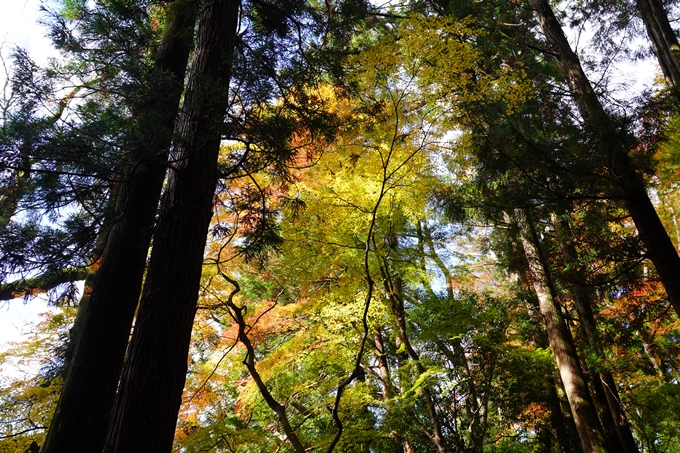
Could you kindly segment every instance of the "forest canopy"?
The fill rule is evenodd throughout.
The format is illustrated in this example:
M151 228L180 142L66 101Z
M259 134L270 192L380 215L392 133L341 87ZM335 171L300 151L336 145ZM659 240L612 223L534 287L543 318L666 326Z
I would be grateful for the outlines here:
M0 351L0 452L270 452L661 453L680 452L680 196L677 183L680 161L680 48L674 28L680 10L674 1L645 0L554 2L544 0L490 1L436 0L377 3L354 0L62 0L43 5L43 21L58 57L40 66L24 48L1 49L8 83L0 107L0 300L40 304L44 293L55 308L36 323L32 334ZM640 93L621 81L620 67L658 66L657 82Z

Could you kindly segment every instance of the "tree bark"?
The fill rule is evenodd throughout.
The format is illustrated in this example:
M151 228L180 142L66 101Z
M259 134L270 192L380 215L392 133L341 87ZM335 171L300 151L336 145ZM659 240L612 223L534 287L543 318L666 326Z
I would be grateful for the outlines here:
M560 453L581 453L580 444L571 441L576 438L576 429L568 402L565 404L560 396L565 391L560 378L553 373L549 373L544 376L546 392L546 399L550 412L550 422L555 432L557 439ZM529 301L525 301L525 305L531 322L535 344L540 348L545 349L550 346L544 331L540 327L542 320L538 319L535 308ZM524 287L529 287L528 277L524 272L519 275L520 284ZM514 247L515 243L512 237L510 238ZM506 220L510 221L509 215ZM558 388L561 390L558 394Z
M91 293L88 307L68 375L43 447L43 453L78 452L88 453L102 451L134 314L137 306L157 206L166 170L167 153L171 142L173 126L183 87L184 76L192 43L197 8L194 0L176 0L169 8L166 23L154 64L156 86L152 87L148 104L136 113L143 123L153 116L157 121L153 129L140 137L134 155L142 157L123 186L117 221L111 226Z
M575 424L585 453L601 453L609 451L605 442L601 425L596 413L572 339L559 308L555 303L554 294L547 270L534 231L525 212L519 209L515 213L520 232L521 239L536 293L538 297L540 311L546 327L550 345L556 360L558 368L572 412Z
M616 436L616 440L608 433L609 442L613 451L621 451L625 453L639 453L639 451L620 400L615 382L610 371L598 370L594 378L595 393L601 407L600 414L603 424L612 424ZM590 293L585 284L585 280L576 272L571 272L571 281L577 283L569 292L579 315L580 324L583 336L593 352L600 358L605 357L597 336L597 328L593 310L594 304ZM571 231L567 220L560 220L553 218L555 229L562 254L566 262L576 263L578 259L577 252L571 240ZM605 431L612 431L606 427Z
M550 412L550 422L555 432L560 453L581 452L578 442L572 442L572 438L576 439L575 430L575 426L572 417L567 417L562 410L562 405L557 390L557 386L561 384L554 374L545 374L545 382L547 401ZM569 408L565 403L565 407L568 411Z
M670 88L677 104L680 106L680 58L680 45L668 19L668 15L664 9L663 4L660 0L637 0L636 3L661 68L666 81Z
M127 453L132 451L155 452L170 452L187 369L187 358L198 295L203 258L217 177L217 162L224 119L229 101L228 92L231 75L231 62L240 6L240 0L206 0L201 7L198 35L182 113L180 117L179 138L175 144L168 184L163 197L160 216L136 323L129 349L105 451Z
M635 166L629 154L629 148L634 141L627 132L619 130L605 111L583 70L578 57L571 48L562 29L547 0L528 0L556 59L564 72L572 95L588 130L595 134L599 146L607 151L609 162L609 171L613 180L621 190L627 208L646 247L647 254L653 263L666 290L668 297L676 312L680 317L680 257L674 247L648 195L643 178L636 171Z
M570 407L567 402L560 398L564 388L560 379L552 372L544 376L545 381L546 399L550 412L550 422L555 432L560 453L582 453L579 442L572 442L576 437L576 429ZM536 344L539 347L545 349L549 347L549 343L543 332L538 332L541 320L533 320L536 318L533 308L528 307L535 333L534 335ZM560 393L557 392L559 387ZM530 305L528 301L526 305Z
M383 399L386 403L388 412L390 410L389 401L394 395L393 387L386 350L382 334L381 328L377 327L374 331L374 341L376 352L376 357L380 373L379 374L380 381L382 382L383 388Z

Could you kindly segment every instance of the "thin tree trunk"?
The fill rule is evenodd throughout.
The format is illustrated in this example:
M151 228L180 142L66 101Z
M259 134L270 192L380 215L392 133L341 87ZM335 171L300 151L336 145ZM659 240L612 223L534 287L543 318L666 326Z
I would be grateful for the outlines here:
M540 311L545 324L551 348L555 357L583 449L585 453L601 453L609 451L605 442L601 426L596 413L572 340L561 313L555 302L552 287L542 255L532 227L525 212L519 209L516 212L516 220L520 230L521 240L527 260L535 291L538 297Z
M596 134L598 145L606 149L609 157L609 171L612 178L621 190L628 210L647 249L647 254L653 263L666 290L668 297L676 312L680 317L680 257L674 247L646 191L644 179L635 171L635 166L627 151L634 141L625 131L619 130L605 111L583 70L578 57L571 48L547 0L528 0L554 55L564 72L572 95L588 130Z
M123 184L118 221L112 225L95 279L84 322L75 349L73 360L43 447L43 453L80 452L86 453L102 451L134 314L138 303L155 214L165 174L167 157L178 105L183 88L184 76L191 47L197 9L194 0L176 0L169 7L166 23L154 64L154 85L146 105L137 112L140 132L138 147L133 154L140 159L128 179ZM152 130L146 122L151 118L155 120Z
M175 145L173 163L161 205L161 211L137 318L114 410L114 418L105 451L122 453L135 452L167 452L171 450L187 369L187 358L198 295L203 258L217 178L217 163L224 120L229 101L228 93L231 74L231 62L240 6L240 0L208 0L203 3L200 14L198 35L179 127L179 138Z
M394 394L388 360L387 359L387 353L384 342L381 329L379 327L374 330L374 343L377 354L376 355L379 367L380 374L379 372L380 379L383 385L383 400L387 402L394 396ZM390 407L388 402L387 409L389 412Z
M680 105L680 56L680 45L668 19L668 15L664 9L663 4L660 0L637 0L636 2L642 19L653 46L654 51L667 83L671 89L677 104Z
M388 273L387 263L383 262L380 269L384 284L396 322L398 337L401 341L407 354L414 363L419 373L425 373L426 370L420 361L419 355L413 348L410 342L406 328L406 315L403 300L403 293L401 285L401 281L398 276L393 279ZM434 445L439 453L446 453L446 449L441 429L441 425L430 390L426 386L422 392L432 424L432 432L430 433L426 426L421 425L421 430Z
M379 371L378 376L383 385L383 400L385 403L385 407L388 415L392 413L393 405L389 400L393 398L396 391L392 383L392 379L389 364L387 358L387 352L381 329L379 327L374 330L374 342ZM408 437L404 438L398 430L402 427L396 427L396 429L390 429L390 437L396 438L398 443L395 449L394 453L414 453Z
M638 333L640 336L645 354L655 372L655 374L668 382L670 380L668 375L664 369L664 365L661 359L655 350L652 336L647 332L644 326L640 326L638 329Z
M623 449L615 421L612 415L602 382L599 374L590 375L593 391L593 400L601 421L605 437L611 453L625 453Z

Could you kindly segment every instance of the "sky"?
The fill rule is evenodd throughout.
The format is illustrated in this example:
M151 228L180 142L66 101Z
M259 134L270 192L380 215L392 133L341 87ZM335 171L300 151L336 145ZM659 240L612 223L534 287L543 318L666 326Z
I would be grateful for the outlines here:
M46 61L51 49L49 41L45 37L46 29L37 23L40 16L39 9L42 3L49 5L50 2L37 0L0 0L0 41L4 50L3 54L6 55L8 50L15 46L19 46L29 49L31 54L36 61L41 62Z

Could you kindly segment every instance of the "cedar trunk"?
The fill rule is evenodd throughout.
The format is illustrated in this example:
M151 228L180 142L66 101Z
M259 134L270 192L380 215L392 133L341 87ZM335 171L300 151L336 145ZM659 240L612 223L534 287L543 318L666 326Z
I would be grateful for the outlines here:
M561 379L563 383L584 453L601 453L608 452L601 425L596 413L572 339L559 308L555 303L553 290L545 264L533 229L525 212L519 209L516 212L516 220L520 230L521 240L539 303L539 308L545 324L551 348L556 360Z
M139 310L114 410L114 419L105 450L109 452L167 452L171 450L187 367L187 357L198 296L203 257L217 176L217 162L224 119L228 105L228 90L231 73L231 62L240 5L240 0L214 0L204 2L201 9L198 35L179 128L179 139L175 144L168 184L161 203L161 211Z
M158 118L153 137L140 137L135 155L143 157L123 184L118 221L111 226L89 300L89 304L75 349L73 360L43 447L42 453L81 452L86 453L102 451L134 314L139 298L154 218L165 174L167 155L191 46L197 8L193 0L176 0L169 8L166 24L154 64L157 84L152 91L152 101L138 113L141 123L151 117Z
M576 104L588 130L595 134L599 146L606 150L609 161L609 171L612 179L621 191L628 210L646 247L647 256L651 259L664 286L670 302L680 317L680 257L674 247L648 195L643 178L636 171L635 166L629 154L629 148L634 142L626 131L619 130L605 111L583 70L578 57L571 48L558 21L547 0L528 0L556 59L563 70Z
M557 389L560 388L560 393L564 392L561 380L553 372L545 374L546 399L550 412L550 422L555 432L557 439L560 453L578 453L582 452L578 443L573 443L572 440L575 436L576 428L574 424L570 408L562 403ZM550 346L547 338L540 326L541 321L536 314L535 308L530 302L526 301L525 305L530 318L534 334L534 341L539 348L546 349ZM520 282L524 287L528 287L529 283L526 274L522 273L520 276ZM510 221L509 215L506 220ZM513 238L509 239L514 243Z
M619 450L625 453L640 453L623 409L613 376L608 370L599 370L593 380L596 396L601 407L601 417L604 423L612 423L618 442L609 440L613 450ZM593 309L594 304L591 293L587 287L585 280L578 272L570 272L570 279L574 286L570 289L569 293L575 304L579 317L583 337L597 357L603 358L604 354L597 335L597 327ZM574 263L578 262L578 255L571 239L572 235L568 220L564 219L560 221L554 218L554 224L561 250L566 262Z
M668 19L668 16L660 0L637 0L637 5L644 24L666 81L671 88L677 104L680 105L680 56L680 45Z

